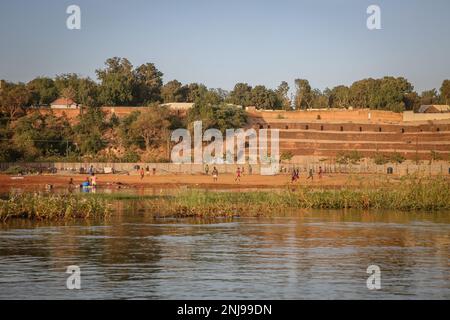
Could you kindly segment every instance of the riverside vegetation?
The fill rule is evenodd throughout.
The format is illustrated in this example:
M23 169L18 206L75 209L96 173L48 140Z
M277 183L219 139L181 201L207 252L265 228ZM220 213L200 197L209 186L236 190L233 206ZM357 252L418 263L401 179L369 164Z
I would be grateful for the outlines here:
M5 221L14 218L22 218L40 220L78 219L80 218L87 219L104 218L110 215L110 211L109 206L104 199L92 197L84 197L76 195L63 195L22 193L20 194L11 194L7 200L0 200L0 220Z
M427 211L450 210L450 181L444 178L424 179L410 177L402 179L394 184L387 181L380 186L350 187L335 189L308 188L303 186L291 187L276 191L236 192L213 192L197 190L180 191L177 195L146 196L130 194L108 194L64 195L14 194L10 196L8 200L0 200L0 219L4 221L11 218L46 219L99 218L107 217L112 211L108 205L118 201L136 201L145 208L146 212L156 216L199 217L262 216L279 214L281 210L302 209L350 209L373 210Z

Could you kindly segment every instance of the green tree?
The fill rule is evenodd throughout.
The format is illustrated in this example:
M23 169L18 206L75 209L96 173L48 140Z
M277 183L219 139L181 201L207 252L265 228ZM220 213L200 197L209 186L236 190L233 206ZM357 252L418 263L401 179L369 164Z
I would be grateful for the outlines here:
M149 106L146 110L141 112L137 118L131 125L131 129L133 132L144 140L145 147L147 152L153 147L161 146L164 142L168 140L169 136L169 129L171 124L170 119L170 112L166 107L162 107L156 104L156 105Z
M250 106L252 102L252 87L246 83L238 83L233 87L235 88L231 91L227 100L228 102L236 105L240 105L244 107Z
M187 86L183 86L180 82L176 80L172 80L167 83L162 87L161 91L161 95L164 102L164 103L185 102L188 100L188 88Z
M449 105L450 105L450 80L446 79L448 80L444 80L440 89L440 94L442 102L443 103Z
M30 93L27 87L22 83L15 84L13 83L4 83L0 92L0 112L7 115L10 121L15 120L20 114L24 113L25 107L29 106L30 97Z
M75 143L77 144L78 148L82 155L95 155L105 147L106 143L103 138L103 135L108 126L106 121L104 112L98 108L88 107L86 112L79 116L79 120L78 124L74 126L75 138Z
M420 105L430 105L439 103L439 98L438 93L436 89L430 89L432 90L423 91L421 95L420 101Z
M163 78L163 73L158 70L153 63L147 63L142 65L135 69L134 74L134 83L133 88L134 104L145 105L150 103L157 102L161 100L161 90L163 83L162 76Z
M282 82L278 87L275 92L276 93L282 109L288 111L292 109L291 104L291 102L288 95L290 89L288 84L286 81L282 81Z
M125 58L114 57L107 59L105 63L106 67L105 69L100 69L96 70L98 78L101 81L100 88L99 98L102 104L114 106L121 105L131 105L133 101L134 78L133 65Z
M295 82L296 89L295 100L295 108L298 110L302 109L306 109L310 107L312 100L312 90L308 80L304 79L296 79Z
M27 87L30 93L31 99L31 105L48 105L53 101L58 98L58 90L53 80L49 78L42 77L38 77L27 83Z
M348 108L350 105L350 90L347 86L341 85L335 87L331 90L330 97L330 104L332 108Z
M82 105L82 107L100 107L101 105L99 98L99 86L94 81L89 78L84 78L79 80L78 89L76 95L76 101Z
M273 90L267 89L264 85L259 85L254 87L251 91L251 103L259 109L264 109L268 110L279 109L281 108L281 102L278 98L277 94Z

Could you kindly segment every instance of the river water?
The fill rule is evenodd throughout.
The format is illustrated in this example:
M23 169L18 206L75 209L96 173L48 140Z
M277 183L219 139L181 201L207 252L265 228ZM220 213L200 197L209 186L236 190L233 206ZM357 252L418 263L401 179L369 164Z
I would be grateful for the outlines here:
M438 213L423 213L328 211L304 211L285 213L273 218L192 219L154 218L136 205L121 204L115 214L106 221L38 222L15 220L0 225L0 299L316 299L450 299L450 212ZM80 266L81 289L70 290L66 288L67 267L73 265ZM381 271L381 290L369 290L366 283L370 275L366 272L369 265L378 265Z

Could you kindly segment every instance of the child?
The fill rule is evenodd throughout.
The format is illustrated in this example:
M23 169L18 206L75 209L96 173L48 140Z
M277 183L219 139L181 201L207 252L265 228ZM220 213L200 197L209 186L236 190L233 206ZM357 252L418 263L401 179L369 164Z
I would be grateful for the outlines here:
M322 172L323 174L322 168L323 167L319 166L319 169L318 176L320 180L322 177Z
M140 175L141 181L144 177L144 173L145 175L144 168L141 168L140 171Z

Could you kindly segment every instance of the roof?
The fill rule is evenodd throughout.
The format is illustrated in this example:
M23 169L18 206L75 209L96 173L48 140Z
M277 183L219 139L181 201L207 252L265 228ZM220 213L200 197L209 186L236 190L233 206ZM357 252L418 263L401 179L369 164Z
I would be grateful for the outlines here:
M422 105L419 109L418 113L423 113L427 112L428 109L433 108L437 111L435 112L450 112L450 106L446 105Z
M186 110L191 109L194 105L194 103L167 103L161 105L170 108L168 109L177 110Z
M72 105L76 103L71 99L63 98L59 98L57 99L50 104L53 105Z

